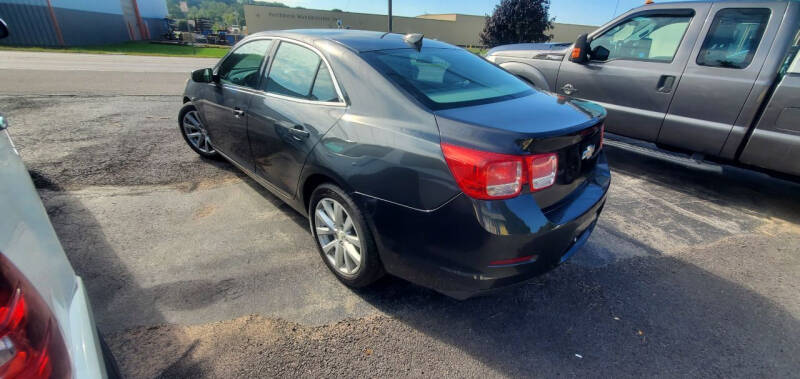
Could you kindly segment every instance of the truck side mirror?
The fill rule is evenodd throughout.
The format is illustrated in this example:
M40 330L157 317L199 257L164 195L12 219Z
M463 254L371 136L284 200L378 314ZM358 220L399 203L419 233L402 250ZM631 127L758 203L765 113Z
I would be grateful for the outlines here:
M0 39L6 38L9 34L9 31L7 25L4 21L5 20L0 19Z
M581 34L577 39L573 47L569 60L572 62L582 64L588 62L589 43L588 42L588 34Z

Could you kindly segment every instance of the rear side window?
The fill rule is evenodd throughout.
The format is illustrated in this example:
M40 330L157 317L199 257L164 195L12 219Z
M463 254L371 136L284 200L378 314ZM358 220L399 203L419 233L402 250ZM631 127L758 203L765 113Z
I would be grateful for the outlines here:
M224 83L254 88L257 88L261 65L265 57L272 45L272 40L257 40L244 44L231 53L220 65L217 70L220 80Z
M613 27L598 37L593 39L590 44L590 55L592 60L605 61L618 59L668 62L672 61L682 40L694 13L686 10L680 14L658 14L637 16L627 20Z
M697 65L741 69L747 67L751 62L762 37L770 16L770 10L765 8L729 8L717 12L697 58Z
M307 48L292 43L282 42L276 53L265 84L265 91L272 93L302 99L325 101L338 101L338 97L326 64L315 52Z
M785 70L782 70L782 72L795 73L800 73L800 29L795 37L794 41L789 54L786 65L789 67Z
M433 109L441 109L480 104L518 97L532 93L532 89L518 78L463 49L426 48L419 51L412 49L395 49L363 53L364 59L394 83L408 91L414 97Z
M328 102L333 102L338 101L338 96L334 87L332 79L326 65L324 63L319 66L311 93L310 99Z

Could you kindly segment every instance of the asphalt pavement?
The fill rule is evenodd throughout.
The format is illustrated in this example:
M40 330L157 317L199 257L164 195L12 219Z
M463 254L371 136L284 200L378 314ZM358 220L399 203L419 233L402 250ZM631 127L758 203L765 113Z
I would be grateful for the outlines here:
M391 277L360 293L344 288L326 269L314 247L305 219L227 163L201 159L186 146L176 126L182 88L190 70L215 64L205 59L0 52L0 108L10 119L10 131L33 178L71 262L87 286L97 321L128 377L423 376L797 377L800 367L800 185L725 166L697 167L606 146L614 177L608 203L588 244L563 266L527 284L487 297L457 301Z

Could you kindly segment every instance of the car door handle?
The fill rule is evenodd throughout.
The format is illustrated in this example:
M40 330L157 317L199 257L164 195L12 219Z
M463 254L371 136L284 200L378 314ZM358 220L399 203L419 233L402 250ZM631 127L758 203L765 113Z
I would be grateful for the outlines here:
M671 75L662 75L659 80L657 87L657 91L663 93L671 93L673 89L674 84L676 77Z
M299 141L305 140L309 137L310 133L304 129L301 125L296 125L291 128L287 128L290 135L295 139Z
M234 117L239 118L241 118L246 113L241 108L237 107L235 107L233 111Z

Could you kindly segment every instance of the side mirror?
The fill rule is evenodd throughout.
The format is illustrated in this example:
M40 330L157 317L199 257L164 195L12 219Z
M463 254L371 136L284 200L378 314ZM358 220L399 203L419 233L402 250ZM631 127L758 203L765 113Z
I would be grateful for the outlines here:
M588 40L588 34L581 34L577 39L573 47L569 60L572 62L582 64L588 62L589 59L588 56L589 45Z
M608 59L610 55L610 51L606 48L603 46L598 46L596 47L591 52L591 57L593 60L604 61L608 60Z
M218 82L219 80L218 76L213 73L213 69L209 68L204 68L206 69L201 69L193 71L191 75L192 80L199 83L205 83Z
M8 37L9 33L9 31L7 25L4 21L5 20L0 19L0 39L2 39Z

